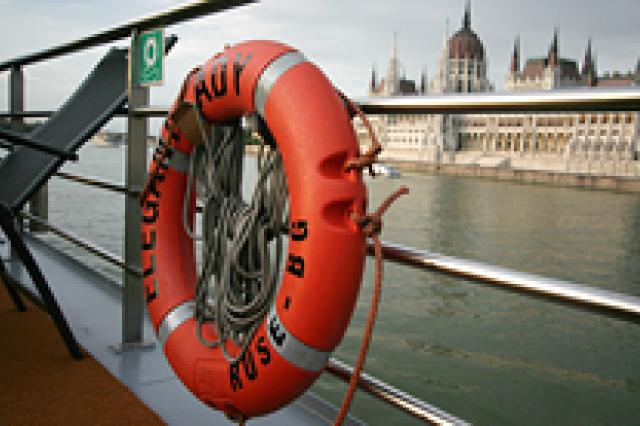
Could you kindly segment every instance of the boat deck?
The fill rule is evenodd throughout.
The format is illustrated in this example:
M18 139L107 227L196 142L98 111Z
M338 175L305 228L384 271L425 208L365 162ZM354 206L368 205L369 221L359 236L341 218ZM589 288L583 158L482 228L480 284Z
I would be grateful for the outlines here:
M226 417L201 403L178 380L168 364L159 346L116 353L113 348L121 339L121 288L119 284L39 239L27 234L25 240L48 280L54 294L80 344L89 355L83 361L74 361L68 354L49 317L31 304L27 312L17 312L6 293L4 286L0 286L0 361L2 365L0 377L0 424L91 424L175 424L204 425L231 424ZM309 392L285 408L270 415L251 420L251 425L327 425L336 415L336 408ZM29 278L18 262L9 262L8 268L11 276L35 293ZM148 340L155 341L150 323L146 320L145 329ZM7 243L0 245L0 255L7 259ZM344 424L363 424L352 416Z
M81 362L72 359L47 314L26 299L27 312L18 312L0 282L0 364L2 368L0 375L0 424L11 425L56 424L113 424L162 425L162 420L136 397L129 389L116 379L89 354Z

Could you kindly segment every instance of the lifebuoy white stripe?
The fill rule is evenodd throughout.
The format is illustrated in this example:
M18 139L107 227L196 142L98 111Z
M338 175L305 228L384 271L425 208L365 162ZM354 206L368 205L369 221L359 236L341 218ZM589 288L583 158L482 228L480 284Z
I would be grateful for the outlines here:
M191 155L184 153L177 149L173 149L172 153L168 161L168 167L174 170L187 175L189 171Z
M195 302L192 300L188 300L172 309L163 319L158 328L157 333L158 339L163 347L172 332L180 326L184 322L194 316Z
M279 318L276 311L275 305L273 305L270 311L266 324L268 337L273 348L285 359L292 364L302 369L312 372L316 372L320 371L324 368L331 353L314 348L300 341L289 331L286 328Z
M268 337L272 347L285 359L292 364L302 369L312 372L316 372L320 371L324 368L331 353L326 351L322 351L305 344L296 338L284 325L279 318L276 311L275 306L272 306L266 324ZM194 310L195 304L193 300L189 300L177 306L166 315L157 330L158 340L164 345L173 331L186 321L194 316Z
M267 66L267 68L263 71L256 84L254 95L255 110L264 118L264 110L267 98L271 89L278 79L287 71L293 67L301 63L307 62L306 57L301 53L297 51L293 51L280 56Z

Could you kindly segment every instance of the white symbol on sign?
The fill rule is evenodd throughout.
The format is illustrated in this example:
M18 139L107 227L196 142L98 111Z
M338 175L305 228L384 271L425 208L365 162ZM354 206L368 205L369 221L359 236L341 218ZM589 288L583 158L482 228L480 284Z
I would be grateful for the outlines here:
M157 41L155 37L151 37L146 40L144 48L144 59L147 66L150 67L156 63L157 59Z

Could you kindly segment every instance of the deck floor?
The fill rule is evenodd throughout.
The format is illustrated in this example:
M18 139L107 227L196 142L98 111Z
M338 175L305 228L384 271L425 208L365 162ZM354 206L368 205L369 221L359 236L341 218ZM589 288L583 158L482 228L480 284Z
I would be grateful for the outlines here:
M122 288L110 278L41 240L27 233L24 238L47 280L78 341L91 357L81 362L71 360L49 317L33 306L24 314L13 309L5 287L0 285L0 373L0 424L146 424L150 422L194 426L229 425L230 421L221 413L203 404L184 387L168 364L160 346L156 344L145 350L136 349L115 353L112 346L121 342ZM323 426L332 422L337 412L337 408L308 391L287 406L271 414L250 420L254 426L279 426L288 425ZM12 260L6 265L9 275L32 293L37 291L19 262ZM146 318L144 324L145 343L155 341L153 328ZM0 255L6 260L9 256L8 244L0 244ZM349 416L345 425L363 425L359 420ZM142 417L142 412L148 413L148 417ZM130 411L139 406L139 411Z
M48 315L24 298L27 312L18 312L12 303L4 286L0 282L0 423L5 425L110 424L162 425L162 420L136 397L128 388L115 378L90 355L80 361L72 360Z

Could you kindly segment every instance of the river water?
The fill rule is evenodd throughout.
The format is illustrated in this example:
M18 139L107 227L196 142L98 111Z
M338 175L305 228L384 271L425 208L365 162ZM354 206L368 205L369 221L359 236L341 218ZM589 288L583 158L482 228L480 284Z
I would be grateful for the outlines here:
M503 291L483 285L387 263L380 312L365 370L373 375L470 422L489 425L504 424L638 424L640 397L640 326ZM488 262L510 268L588 284L640 296L640 194L584 190L443 176L407 175L402 178L368 180L371 209L396 187L406 184L412 193L400 199L385 216L383 239L431 251ZM56 179L50 184L50 220L114 252L122 254L124 200L122 196ZM81 150L79 163L65 166L65 171L123 182L125 148L102 148L87 146ZM371 297L373 262L368 260L364 285L354 318L335 356L353 364ZM370 424L418 424L418 422L359 391L351 411ZM346 387L343 383L325 374L313 387L316 393L338 404ZM47 238L119 280L120 271L51 236Z

